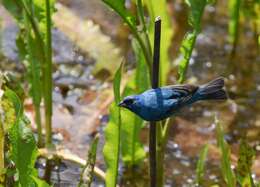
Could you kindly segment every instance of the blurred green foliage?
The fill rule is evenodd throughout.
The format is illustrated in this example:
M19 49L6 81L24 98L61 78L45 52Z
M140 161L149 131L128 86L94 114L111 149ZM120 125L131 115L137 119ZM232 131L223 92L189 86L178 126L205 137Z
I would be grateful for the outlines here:
M240 142L239 149L239 155L238 164L236 168L237 178L238 182L242 187L253 186L254 186L254 182L252 176L251 169L253 162L254 156L255 158L255 153L254 149L250 147L245 138L242 138Z
M34 0L36 1L28 0L13 0L11 1L7 0L3 0L2 2L4 6L11 14L16 20L19 27L19 34L17 37L16 44L18 49L20 60L26 64L27 70L27 75L30 85L30 94L32 98L36 114L35 119L37 125L38 133L38 137L39 145L42 146L43 145L42 134L42 125L41 120L40 106L42 98L44 99L45 107L45 117L47 136L49 142L49 132L50 120L52 112L52 101L51 97L52 91L52 75L51 58L51 48L49 39L51 34L49 29L50 25L50 20L47 19L47 13L53 11L54 4L54 0L49 1L41 0ZM46 6L50 2L50 7Z

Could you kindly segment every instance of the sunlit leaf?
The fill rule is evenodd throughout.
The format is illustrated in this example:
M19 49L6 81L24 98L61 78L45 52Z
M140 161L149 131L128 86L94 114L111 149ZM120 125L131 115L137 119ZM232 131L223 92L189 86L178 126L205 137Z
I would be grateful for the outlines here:
M103 153L107 168L106 175L106 186L109 187L115 187L117 183L118 169L120 151L121 131L121 114L120 109L121 108L116 105L120 102L120 91L121 77L122 67L123 65L121 64L115 75L113 84L114 86L114 94L115 100L110 107L110 118L109 122L106 127L105 132L105 140L106 142L104 146Z
M174 32L173 33L174 30L172 26L170 21L170 17L167 10L167 1L165 0L145 0L146 5L147 5L150 17L150 21L149 34L151 43L153 44L154 30L154 23L155 17L160 16L162 21L161 24L161 31L162 29L161 35L160 56L160 81L161 85L165 85L167 80L170 69L169 49L171 45Z

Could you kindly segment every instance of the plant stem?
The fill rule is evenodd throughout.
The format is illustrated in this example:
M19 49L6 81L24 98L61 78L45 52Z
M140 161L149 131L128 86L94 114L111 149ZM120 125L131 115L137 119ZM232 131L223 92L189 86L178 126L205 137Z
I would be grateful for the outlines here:
M52 143L52 117L52 47L51 24L51 13L50 0L45 0L46 12L46 59L46 69L45 73L46 73L44 82L45 92L44 94L45 108L46 137L46 143L47 145L51 145Z
M159 71L160 51L160 46L161 26L161 21L160 17L157 17L155 20L154 39L154 49L153 60L152 79L152 88L154 89L158 88L159 84ZM156 187L157 176L156 175L156 149L156 123L155 121L151 121L150 124L149 144L150 166L150 186L152 187Z
M148 34L148 29L147 29L145 21L144 12L142 4L142 0L137 0L137 8L141 25L142 26L142 30L144 34L146 45L147 52L149 56L152 56L152 49L150 41Z
M35 118L37 127L38 141L38 147L43 147L42 131L41 115L40 112L40 106L36 106L38 107L35 107Z
M163 187L164 181L164 158L165 150L167 142L169 129L169 124L170 118L168 118L165 122L163 121L159 124L157 124L157 151L156 149L157 155L156 153L157 159L157 163L161 163L157 165L157 187Z

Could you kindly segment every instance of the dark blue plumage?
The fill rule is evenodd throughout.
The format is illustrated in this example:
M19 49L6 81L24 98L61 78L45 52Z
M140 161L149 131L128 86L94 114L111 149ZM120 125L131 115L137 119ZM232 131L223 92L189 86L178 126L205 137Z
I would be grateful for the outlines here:
M200 86L188 85L190 84L182 85L176 85L163 87L155 89L151 89L146 91L139 95L134 95L125 97L119 104L119 106L126 108L138 115L143 119L147 121L157 121L162 120L170 116L179 111L182 107L190 105L197 101L202 100L220 100L227 99L226 93L223 89L224 83L224 79L220 77L212 81L207 84Z

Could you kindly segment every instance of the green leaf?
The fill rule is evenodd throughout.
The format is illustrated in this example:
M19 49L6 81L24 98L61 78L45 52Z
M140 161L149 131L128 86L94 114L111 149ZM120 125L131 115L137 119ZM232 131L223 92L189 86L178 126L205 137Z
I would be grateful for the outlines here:
M90 187L93 180L94 168L96 160L97 144L98 146L99 137L97 134L91 144L90 148L88 152L87 160L86 164L82 170L80 178L80 183L79 181L78 187ZM86 180L85 182L84 180L84 175Z
M203 148L200 153L199 159L197 163L196 172L196 180L197 184L201 185L202 181L203 181L204 171L206 159L208 152L208 144L206 144Z
M224 138L224 133L222 127L217 119L216 117L215 122L217 126L217 142L221 152L221 169L222 175L228 187L232 187L236 186L236 180L235 175L231 167L230 154L230 148Z
M50 185L44 181L34 176L31 176L33 180L37 187L50 187Z
M22 104L19 98L16 93L8 88L7 88L4 93L4 97L7 98L11 103L12 101L12 104L15 110L16 120L17 121L21 118L23 113L23 109Z
M238 178L238 181L242 187L253 186L254 186L254 183L251 174L251 168L253 163L253 159L255 155L255 153L254 149L249 146L245 138L240 141L239 152L239 157L238 164L236 169Z
M33 184L33 180L30 176L35 174L34 167L34 165L37 155L36 143L32 132L25 119L20 118L17 122L10 130L10 134L11 148L12 146L11 153L11 158L13 162L14 162L18 173L19 179L19 183L20 183L22 187L26 187L31 185Z
M36 174L35 173L34 165L36 158L37 154L36 143L32 132L30 127L29 126L28 121L23 115L23 110L22 105L16 93L9 89L5 91L4 96L12 102L16 112L16 120L14 124L9 131L10 141L11 146L10 153L11 159L14 163L18 173L19 184L20 183L22 187L27 187L34 184L33 180L32 180L31 176Z
M110 107L110 119L105 130L105 143L103 151L105 161L107 166L106 177L106 186L109 187L115 187L117 183L118 170L118 166L120 153L121 131L121 112L120 107L116 106L120 101L120 94L121 74L123 66L122 64L121 64L115 75L114 82L114 94L115 100Z
M189 17L189 23L196 31L197 32L199 33L200 31L201 18L203 14L205 6L206 6L207 2L207 0L186 0L185 2L190 6L191 10Z
M123 63L121 63L120 66L116 72L114 79L113 84L114 95L115 101L117 104L119 103L121 99L120 95L121 77L123 67Z
M117 12L124 21L124 22L128 24L128 25L131 29L135 29L136 27L136 22L135 18L125 7L125 0L101 0L105 3L116 12Z
M182 42L180 49L180 56L178 60L179 67L178 71L179 75L179 79L178 81L179 83L183 83L185 79L187 70L192 53L196 40L197 36L199 33L201 29L201 18L203 14L205 6L206 6L207 2L207 0L187 0L185 1L191 9L189 17L189 24L193 27L193 31L186 34Z
M141 162L145 157L145 152L139 138L140 131L143 126L143 120L141 119L133 113L127 110L123 110L122 113L122 148L121 146L122 152L122 158L124 162L127 166L132 166ZM134 90L127 86L124 92L124 95L130 95L134 94Z
M171 24L170 17L168 13L167 2L166 0L147 0L144 2L146 2L148 9L150 17L151 23L150 22L149 34L151 43L153 44L154 32L154 23L155 17L160 16L162 21L161 24L161 31L162 29L161 36L160 57L160 81L161 85L165 85L167 83L168 75L170 68L169 49L171 45L172 41L173 34L173 28Z
M3 6L7 9L18 22L22 20L23 18L23 9L21 3L21 1L19 0L2 0L2 2Z
M239 21L239 15L241 4L241 0L229 0L228 3L228 5L230 17L228 28L229 34L229 42L234 45L235 45L238 39L238 35Z
M179 68L178 67L179 78L178 82L181 83L183 83L185 79L187 70L192 53L196 40L197 34L194 32L190 33L187 33L184 38L181 45L180 50L180 56L178 60Z
M133 77L134 77L133 80L131 80L128 82L132 85L130 87L135 90L135 94L138 94L143 92L149 88L150 88L150 83L149 68L147 64L143 53L139 45L138 45L136 40L133 40L132 44L136 59L136 70Z
M122 147L122 157L124 164L130 167L143 161L145 157L145 152L142 144L140 141L139 137L142 126L143 128L144 121L137 116L131 112L127 110L121 110L122 120L122 139L121 143ZM136 69L132 76L127 84L123 94L125 96L142 93L150 87L149 68L145 62L145 59L141 49L136 40L132 40L132 44L135 54L137 63L136 64Z

